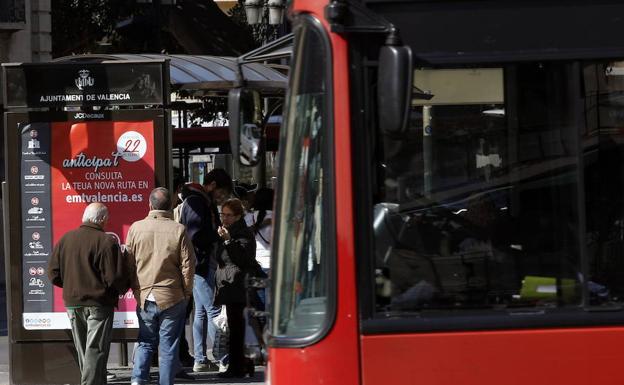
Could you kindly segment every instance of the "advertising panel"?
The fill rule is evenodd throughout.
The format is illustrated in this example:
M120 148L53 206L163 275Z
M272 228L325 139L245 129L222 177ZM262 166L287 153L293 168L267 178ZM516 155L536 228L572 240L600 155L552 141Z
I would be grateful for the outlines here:
M147 216L149 193L155 186L154 120L122 121L75 121L19 123L21 139L21 178L23 277L23 327L28 330L39 330L70 329L69 323L62 300L62 289L52 286L47 277L47 262L54 246L64 234L80 225L84 209L91 202L102 202L108 207L110 218L106 230L123 248L130 224ZM114 328L138 328L133 293L129 291L121 296L115 313Z
M127 231L133 222L145 218L149 209L149 194L154 186L171 186L171 130L168 106L170 93L168 60L122 60L111 62L90 58L63 63L2 63L0 84L4 103L4 179L2 185L2 201L4 224L4 253L6 264L7 319L9 346L10 383L23 384L63 384L80 382L79 366L75 356L69 322L62 298L62 289L53 286L47 277L48 264L55 245L65 233L80 226L84 210L89 203L97 201L107 205L110 217L105 231L124 248ZM136 303L132 291L120 295L114 318L112 338L122 346L137 339Z

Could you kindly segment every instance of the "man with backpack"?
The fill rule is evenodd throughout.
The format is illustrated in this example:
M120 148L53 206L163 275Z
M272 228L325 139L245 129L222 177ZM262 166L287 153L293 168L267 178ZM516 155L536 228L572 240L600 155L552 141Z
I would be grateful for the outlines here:
M207 335L214 342L216 331L215 326L212 320L220 313L220 309L213 307L216 264L215 253L218 240L217 228L221 225L217 205L222 200L226 198L231 194L232 186L232 179L224 169L214 169L205 176L203 186L196 183L191 183L184 186L183 193L184 200L180 212L180 223L186 226L188 236L192 242L196 256L197 262L194 279L193 296L195 312L193 324L194 358L193 372L200 372L217 370L218 366L207 359L206 352L207 348L206 343Z

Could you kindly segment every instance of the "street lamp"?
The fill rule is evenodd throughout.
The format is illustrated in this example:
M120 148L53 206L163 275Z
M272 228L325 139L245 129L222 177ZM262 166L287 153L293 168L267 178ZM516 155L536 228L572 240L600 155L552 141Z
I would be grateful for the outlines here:
M262 19L262 13L263 3L262 5L263 0L245 0L244 4L247 21L248 24L253 26L254 25L261 23Z
M268 13L268 24L273 25L282 25L285 5L285 0L245 0L244 5L248 24L252 25L262 24L266 13Z
M269 24L274 25L278 25L282 24L284 15L284 0L268 0L267 5L269 12Z

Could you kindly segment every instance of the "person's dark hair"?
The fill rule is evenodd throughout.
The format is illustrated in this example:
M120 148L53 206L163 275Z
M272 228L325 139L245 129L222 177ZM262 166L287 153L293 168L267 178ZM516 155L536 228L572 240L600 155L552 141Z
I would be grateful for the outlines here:
M208 185L214 181L216 184L216 188L220 189L224 189L231 193L232 189L232 181L231 177L224 169L220 168L215 168L205 175L203 183L204 185Z
M191 195L200 193L199 194L203 193L203 187L199 183L191 182L183 185L180 192L182 200L184 200Z
M183 200L185 200L192 192L190 188L186 185L187 184L183 185L180 191L182 201Z
M270 188L261 188L256 191L254 203L254 209L259 210L272 210L273 206L274 194L274 190Z
M181 176L176 176L173 181L174 192L175 191L180 191L180 189L184 186L185 182L185 179Z
M170 210L172 205L171 195L167 189L163 187L158 187L153 189L150 195L149 199L151 207L155 210Z
M232 211L234 215L239 215L242 217L244 214L244 208L241 201L235 197L224 202L222 206L222 209L226 207L227 207Z
M274 190L269 188L261 188L257 190L255 196L254 205L254 209L258 210L258 216L253 226L254 233L258 233L266 216L267 211L273 209Z

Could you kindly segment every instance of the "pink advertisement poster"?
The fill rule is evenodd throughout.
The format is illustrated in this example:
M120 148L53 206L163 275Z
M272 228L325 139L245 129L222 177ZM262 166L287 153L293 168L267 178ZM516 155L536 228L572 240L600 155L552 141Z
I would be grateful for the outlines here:
M90 202L103 202L109 209L109 221L105 231L112 237L116 238L123 248L129 227L134 221L144 218L148 212L149 193L155 187L154 154L154 125L152 121L99 121L95 122L56 122L49 125L49 153L49 180L51 223L51 245L55 245L64 234L80 225L84 209ZM70 329L62 299L62 289L53 286L53 295L49 296L53 303L45 307L52 312L25 313L24 326L28 329ZM131 290L120 296L119 306L116 310L114 328L138 328L135 311L136 303ZM33 133L24 133L28 138L32 138ZM44 137L35 132L35 136Z

